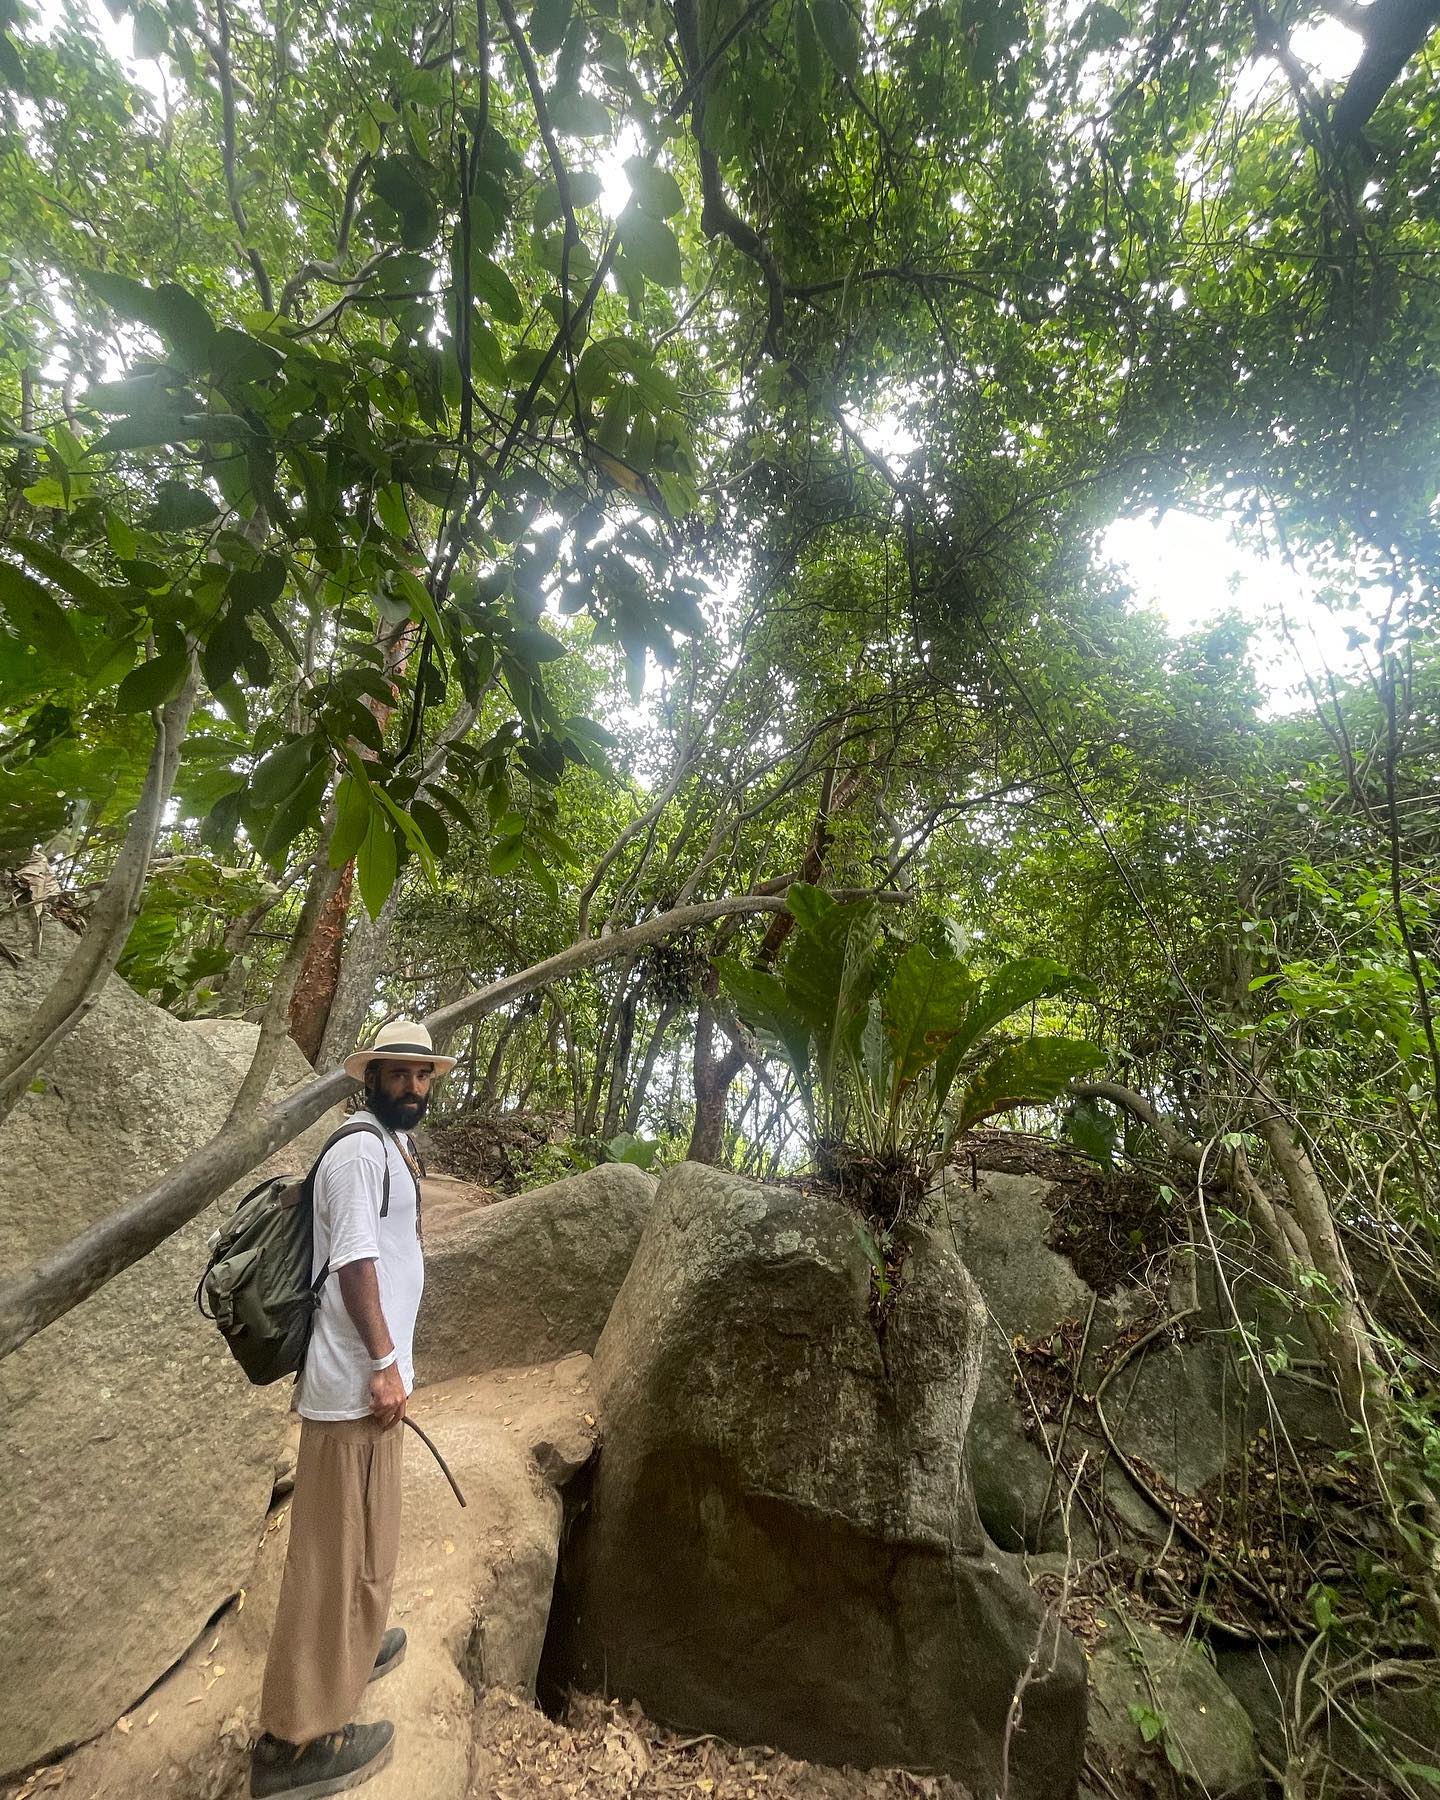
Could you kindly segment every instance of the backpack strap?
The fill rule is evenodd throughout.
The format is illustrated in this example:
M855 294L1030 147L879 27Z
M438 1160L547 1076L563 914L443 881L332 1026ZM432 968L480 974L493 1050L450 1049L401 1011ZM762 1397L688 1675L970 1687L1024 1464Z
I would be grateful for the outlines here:
M316 1157L304 1179L307 1200L313 1205L314 1182L325 1155L344 1138L361 1134L370 1135L380 1140L384 1151L385 1145L385 1134L379 1126L363 1121L352 1121L339 1129L329 1138ZM382 1184L381 1219L388 1215L390 1192L390 1173L386 1151ZM329 1272L328 1257L311 1284L311 1292L317 1299Z

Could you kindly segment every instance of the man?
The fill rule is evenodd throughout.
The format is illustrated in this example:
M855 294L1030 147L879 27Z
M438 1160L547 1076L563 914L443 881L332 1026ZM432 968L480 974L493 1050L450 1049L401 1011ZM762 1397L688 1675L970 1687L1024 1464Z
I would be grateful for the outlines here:
M455 1067L455 1058L435 1056L426 1028L405 1019L383 1027L373 1048L349 1056L344 1067L365 1085L365 1105L351 1121L377 1125L383 1135L361 1132L345 1137L325 1154L314 1183L314 1274L329 1265L296 1395L301 1427L288 1552L260 1701L261 1736L252 1753L250 1795L302 1800L355 1787L387 1765L394 1744L392 1723L356 1724L352 1718L365 1684L394 1670L405 1654L405 1632L385 1628L399 1543L403 1417L413 1384L412 1341L424 1276L420 1228L419 1164L407 1135L426 1113L432 1080Z

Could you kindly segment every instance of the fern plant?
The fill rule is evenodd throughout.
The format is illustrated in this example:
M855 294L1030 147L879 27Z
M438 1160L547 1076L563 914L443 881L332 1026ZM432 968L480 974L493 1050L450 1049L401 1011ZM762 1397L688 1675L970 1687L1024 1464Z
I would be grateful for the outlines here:
M841 903L817 888L796 884L788 896L797 925L786 962L778 976L725 957L716 962L722 986L742 1019L792 1070L803 1099L818 1160L833 1174L867 1159L881 1180L917 1180L944 1161L954 1137L1006 1110L1051 1099L1104 1059L1097 1047L1071 1037L1033 1034L1002 1040L1001 1027L1035 1002L1073 984L1063 965L1045 958L1017 958L981 978L954 951L938 954L922 943L911 943L896 960L884 953L873 902Z

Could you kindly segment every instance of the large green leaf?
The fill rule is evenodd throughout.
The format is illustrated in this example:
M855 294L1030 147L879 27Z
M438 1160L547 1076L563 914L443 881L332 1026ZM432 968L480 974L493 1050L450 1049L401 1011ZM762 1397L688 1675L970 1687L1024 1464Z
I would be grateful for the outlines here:
M376 918L393 888L398 871L398 856L395 833L389 815L378 805L371 808L367 831L357 854L357 873L363 901L372 919Z
M670 228L664 221L641 209L633 200L622 214L618 223L620 238L626 254L643 272L648 279L663 287L678 287L682 280L682 265L679 244Z
M922 944L911 944L897 964L883 996L884 1025L893 1057L892 1102L936 1059L962 1027L975 997L975 983L964 964L954 959L938 958Z
M1036 1104L1056 1098L1073 1080L1104 1063L1104 1054L1097 1047L1081 1040L1042 1037L1003 1047L964 1087L955 1111L954 1135L959 1135L995 1114L1026 1104Z
M1020 958L1009 961L985 981L959 1029L943 1051L935 1066L934 1088L937 1105L942 1104L966 1055L991 1029L1036 1000L1060 992L1074 979L1064 965L1047 958Z
M33 645L45 655L68 669L78 672L85 662L80 643L62 608L39 582L10 564L0 562L0 607L21 640Z
M111 271L89 270L80 272L80 281L119 313L149 327L165 339L177 366L192 373L207 369L216 334L216 325L204 303L183 287L167 282L153 289L132 278Z
M776 1044L799 1081L804 1082L808 1071L810 1048L810 1031L807 1022L794 1005L781 981L769 972L749 968L733 957L716 958L715 965L723 989L744 1023Z

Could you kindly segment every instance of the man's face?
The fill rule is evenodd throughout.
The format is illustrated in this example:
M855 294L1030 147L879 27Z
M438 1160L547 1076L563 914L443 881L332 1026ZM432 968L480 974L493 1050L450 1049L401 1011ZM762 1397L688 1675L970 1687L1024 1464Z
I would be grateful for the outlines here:
M428 1108L429 1094L434 1073L433 1064L423 1061L393 1061L385 1060L373 1067L367 1074L367 1094L370 1108L381 1122L392 1129L410 1130L423 1118Z

